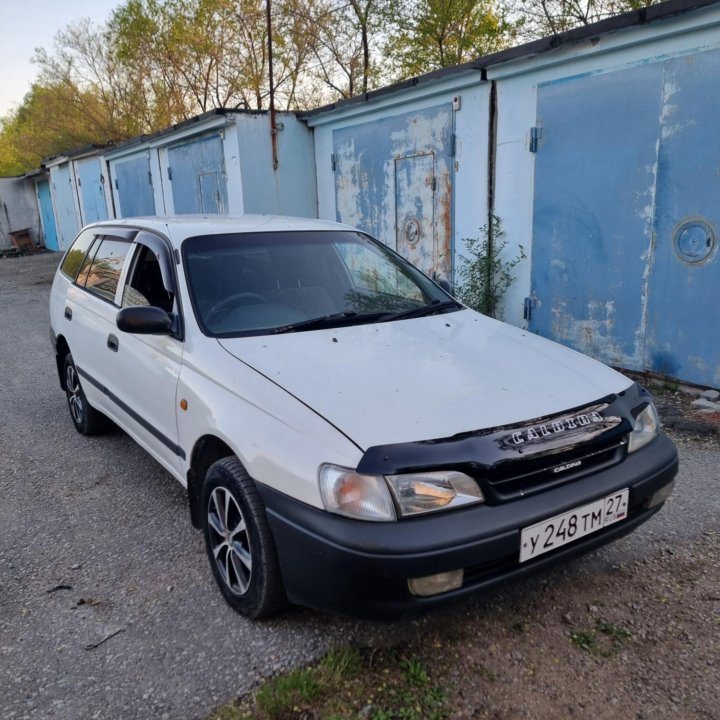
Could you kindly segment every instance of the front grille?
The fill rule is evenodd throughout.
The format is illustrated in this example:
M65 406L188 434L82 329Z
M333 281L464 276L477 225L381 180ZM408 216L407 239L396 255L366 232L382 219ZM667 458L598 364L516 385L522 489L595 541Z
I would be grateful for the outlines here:
M625 457L627 449L627 438L624 434L619 438L616 433L607 433L607 437L602 436L591 443L575 446L565 451L558 451L548 454L535 456L530 458L504 461L490 468L485 478L484 488L494 502L505 502L534 494L579 478L591 472L597 472L621 462Z

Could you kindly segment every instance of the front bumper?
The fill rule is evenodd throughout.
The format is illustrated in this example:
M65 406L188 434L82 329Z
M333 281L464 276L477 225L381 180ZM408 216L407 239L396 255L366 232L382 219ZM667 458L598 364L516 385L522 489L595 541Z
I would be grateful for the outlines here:
M612 467L531 496L498 505L483 505L393 522L366 522L340 517L299 502L267 486L258 484L277 547L289 601L322 610L359 617L392 619L410 611L421 610L476 591L506 579L517 577L591 550L631 532L662 507L647 507L655 492L672 483L679 467L675 445L663 434L646 447ZM585 504L626 487L630 489L627 519L523 564L518 563L521 529ZM429 597L418 597L409 592L407 580L464 568L464 583L459 589Z

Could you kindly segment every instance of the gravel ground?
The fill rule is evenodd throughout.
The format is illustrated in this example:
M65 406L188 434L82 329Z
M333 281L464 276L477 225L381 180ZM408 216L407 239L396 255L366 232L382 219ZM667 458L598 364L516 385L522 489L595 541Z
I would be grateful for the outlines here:
M386 625L337 618L295 608L270 621L254 624L231 612L215 589L200 535L190 527L184 489L120 431L98 438L83 438L73 430L57 378L48 338L47 297L58 256L48 255L0 260L0 441L2 456L0 523L0 718L203 718L218 704L248 689L260 678L315 658L332 644L349 642L372 646L421 641L441 623L450 630L486 613L488 608L532 607L549 585L559 584L571 593L600 577L613 579L611 570L671 551L681 563L689 543L720 529L720 451L714 438L697 441L693 435L678 435L683 466L675 494L662 512L629 537L561 569L453 606L424 618ZM610 607L618 578L598 587L597 606ZM695 637L697 643L716 641L717 623ZM690 692L694 676L689 673L678 693ZM680 613L683 599L670 597Z

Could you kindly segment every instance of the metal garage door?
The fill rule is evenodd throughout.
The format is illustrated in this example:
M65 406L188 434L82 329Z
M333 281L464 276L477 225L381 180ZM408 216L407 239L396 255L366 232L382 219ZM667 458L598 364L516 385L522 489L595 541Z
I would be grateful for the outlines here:
M199 213L225 213L228 205L222 139L219 134L196 139L171 148L168 153L169 161L168 175L171 181L174 210L176 214Z
M58 251L59 247L51 196L49 184L49 180L41 180L37 182L37 194L45 245L48 249Z
M720 309L712 294L720 284L720 273L715 251L718 216L720 141L716 127L720 100L712 85L720 70L719 54L713 51L615 72L543 85L538 88L538 124L543 130L536 158L532 269L532 289L539 302L531 317L531 329L612 364L630 369L648 370L707 385L720 385L720 336L708 330L720 325Z
M111 165L111 174L114 178L114 184L117 196L117 209L120 217L153 216L156 212L149 157L144 153L133 158L114 161Z
M74 200L74 191L71 178L69 164L50 168L50 174L55 207L57 212L57 229L59 233L58 241L59 249L63 250L67 249L74 239L79 231L79 227Z
M104 186L101 169L100 158L92 157L77 161L78 190L83 224L107 219L108 217Z
M369 121L360 125L338 129L333 132L333 159L335 166L336 213L338 221L357 226L394 248L425 272L449 280L452 270L452 176L453 131L452 110L449 104Z

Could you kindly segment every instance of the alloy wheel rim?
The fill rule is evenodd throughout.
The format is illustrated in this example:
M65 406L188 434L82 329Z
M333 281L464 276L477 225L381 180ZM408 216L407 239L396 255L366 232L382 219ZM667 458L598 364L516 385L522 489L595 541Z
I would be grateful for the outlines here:
M248 532L244 517L234 496L226 487L216 487L209 498L207 513L210 546L217 568L227 587L236 595L243 595L249 587L252 574L252 559Z
M71 415L76 424L81 424L83 415L83 402L79 380L76 370L73 365L68 365L66 372L66 386L68 402Z

